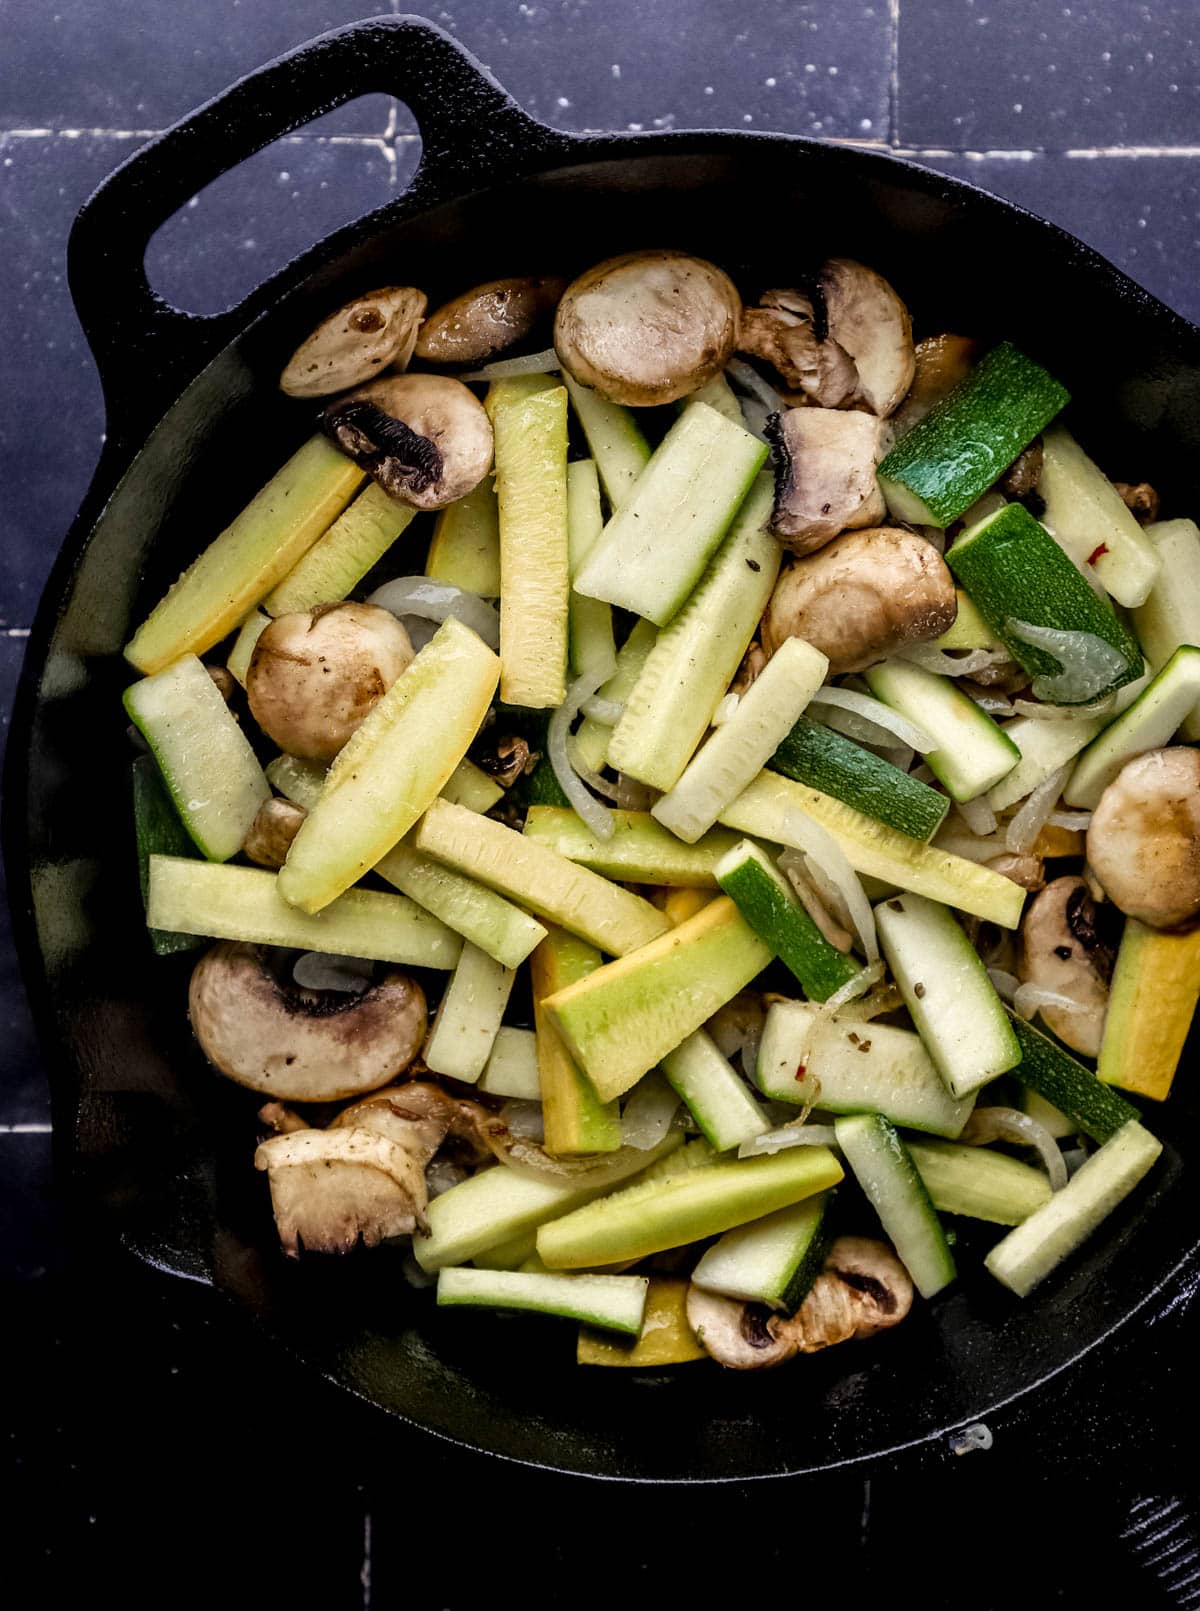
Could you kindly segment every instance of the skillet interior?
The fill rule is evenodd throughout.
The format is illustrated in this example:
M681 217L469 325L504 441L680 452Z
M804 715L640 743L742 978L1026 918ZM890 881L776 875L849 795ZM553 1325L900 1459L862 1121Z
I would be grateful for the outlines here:
M58 569L33 645L8 773L8 856L17 908L28 879L37 939L27 930L26 964L54 1063L57 1121L75 1132L73 1166L87 1213L107 1220L143 1259L221 1286L311 1364L391 1412L467 1445L569 1471L640 1478L735 1478L817 1469L916 1443L1022 1394L1102 1340L1192 1255L1200 1169L1180 1167L1193 1151L1197 1098L1186 1068L1171 1103L1150 1120L1169 1147L1152 1183L1064 1273L1023 1306L976 1273L872 1346L839 1348L758 1379L696 1367L661 1376L576 1370L572 1329L514 1317L438 1314L429 1295L406 1288L389 1253L287 1267L276 1252L263 1180L252 1171L253 1099L213 1078L190 1038L184 1013L188 958L153 961L144 942L133 860L119 690L131 679L119 653L133 623L311 427L311 408L283 400L273 386L283 357L318 312L354 289L398 275L438 296L495 272L575 267L628 247L665 242L716 258L747 291L790 279L792 266L834 252L862 257L894 281L924 334L944 327L1015 338L1071 386L1071 423L1112 474L1157 483L1169 514L1200 509L1200 335L1067 237L1000 202L878 156L767 137L683 136L578 143L578 162L406 218L390 208L374 232L333 256L318 249L310 278L230 344L170 410L130 469L71 567Z

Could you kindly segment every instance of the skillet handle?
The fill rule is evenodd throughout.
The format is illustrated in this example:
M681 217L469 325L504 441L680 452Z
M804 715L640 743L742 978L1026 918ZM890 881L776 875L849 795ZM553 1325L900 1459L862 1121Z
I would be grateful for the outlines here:
M103 381L111 437L117 419L126 435L153 422L206 361L257 311L254 303L280 296L300 270L286 269L270 283L270 298L256 292L237 308L215 316L196 316L177 309L152 291L143 262L154 232L199 190L264 147L350 100L367 93L393 94L413 110L422 137L421 165L410 189L425 204L484 184L497 167L527 166L540 153L570 142L525 114L478 61L438 26L419 17L382 15L325 34L251 73L142 147L101 184L79 213L68 240L68 273L73 300Z

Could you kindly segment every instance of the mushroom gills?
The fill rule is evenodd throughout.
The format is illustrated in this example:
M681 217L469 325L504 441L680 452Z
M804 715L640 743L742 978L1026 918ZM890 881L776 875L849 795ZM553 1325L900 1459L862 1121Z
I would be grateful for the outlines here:
M378 983L359 995L301 989L276 973L276 956L257 945L223 942L210 949L193 970L189 993L189 1011L194 1032L208 1060L224 1075L265 1095L285 1101L326 1101L344 1098L385 1085L408 1067L424 1040L426 1017L425 997L419 985L405 974L389 970Z
M765 430L775 449L776 493L770 528L789 550L802 555L819 549L844 530L878 525L886 517L886 506L876 478L876 466L886 450L889 432L884 422L866 414L807 407L772 416Z
M368 471L389 495L418 509L438 509L471 492L491 467L493 447L491 426L482 405L469 388L451 377L429 374L413 374L379 379L331 402L321 419L325 432L358 464Z

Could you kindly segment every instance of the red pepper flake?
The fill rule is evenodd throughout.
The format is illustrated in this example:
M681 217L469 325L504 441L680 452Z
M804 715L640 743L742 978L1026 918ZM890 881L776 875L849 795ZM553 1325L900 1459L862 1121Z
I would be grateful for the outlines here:
M1094 566L1103 555L1109 552L1108 545L1102 542L1088 555L1087 564Z
M794 1078L799 1082L805 1078L807 1071L805 1063L798 1064Z

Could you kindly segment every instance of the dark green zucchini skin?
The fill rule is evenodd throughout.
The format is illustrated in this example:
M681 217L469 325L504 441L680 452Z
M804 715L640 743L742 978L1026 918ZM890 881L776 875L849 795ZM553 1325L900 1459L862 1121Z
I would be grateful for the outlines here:
M150 755L143 755L134 760L132 771L132 787L135 833L140 887L144 904L148 896L150 856L157 854L198 858L196 847L178 815L155 759ZM164 955L205 946L210 942L203 937L150 928L148 932L155 953Z
M770 769L832 797L921 842L928 842L944 819L950 806L947 797L838 733L802 716L776 751L769 765Z

